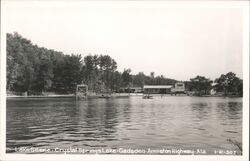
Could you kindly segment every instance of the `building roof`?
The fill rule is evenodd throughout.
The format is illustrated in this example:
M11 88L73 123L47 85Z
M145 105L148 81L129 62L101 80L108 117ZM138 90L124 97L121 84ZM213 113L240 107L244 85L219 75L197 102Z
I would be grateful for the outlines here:
M130 87L130 89L143 89L140 87Z
M86 87L88 85L84 84L78 84L77 87Z
M149 89L168 89L174 87L171 85L146 85L142 88L146 89L144 88Z
M143 89L140 87L121 87L123 88L119 88L122 89Z
M177 82L174 84L185 84L182 82Z

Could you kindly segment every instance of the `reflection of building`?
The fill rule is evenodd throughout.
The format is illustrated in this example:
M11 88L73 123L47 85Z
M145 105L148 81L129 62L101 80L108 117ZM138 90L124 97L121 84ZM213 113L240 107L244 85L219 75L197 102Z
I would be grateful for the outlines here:
M143 88L144 93L149 94L170 94L171 92L172 85L145 85Z
M76 90L76 96L79 97L86 97L87 96L88 86L84 84L80 84L82 85L77 85Z
M175 83L174 89L173 87L171 90L171 92L174 93L184 93L185 91L185 87L184 83L180 82L179 82Z

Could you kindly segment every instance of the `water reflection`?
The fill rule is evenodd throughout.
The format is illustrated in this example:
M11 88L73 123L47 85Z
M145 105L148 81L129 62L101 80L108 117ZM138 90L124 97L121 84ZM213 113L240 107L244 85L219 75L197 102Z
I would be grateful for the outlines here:
M198 102L200 103L192 104L192 111L194 114L194 119L198 119L196 120L198 121L205 119L208 119L209 115L211 112L211 104L209 104L205 102L204 103Z
M124 147L131 148L182 148L187 149L198 148L202 148L207 150L210 155L216 149L236 149L230 143L225 140L230 139L241 142L242 136L242 99L238 99L186 97L173 97L156 98L147 100L136 97L116 99L89 99L86 101L77 101L73 98L63 99L58 98L48 99L7 99L7 147L19 147L26 146L51 148L56 147L64 147L73 146L89 148L109 147L114 148Z
M228 120L235 119L239 119L241 118L242 106L242 102L221 102L217 103L217 112L221 115L219 116L225 119L225 120L230 119ZM225 118L226 117L228 118Z

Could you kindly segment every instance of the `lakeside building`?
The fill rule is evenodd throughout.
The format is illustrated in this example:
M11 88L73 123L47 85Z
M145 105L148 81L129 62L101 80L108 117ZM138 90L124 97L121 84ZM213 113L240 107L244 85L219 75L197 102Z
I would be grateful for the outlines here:
M175 83L174 89L173 87L171 90L171 92L176 94L177 93L185 93L185 84L182 82L179 82Z
M215 83L212 83L212 89L210 91L210 95L216 95L217 91L216 92L216 87L217 83L213 82Z
M143 88L144 93L149 94L171 94L175 93L173 94L180 93L185 93L185 86L183 82L176 82L174 86L172 85L145 85Z
M149 94L170 94L171 92L172 85L145 85L143 88L144 93Z

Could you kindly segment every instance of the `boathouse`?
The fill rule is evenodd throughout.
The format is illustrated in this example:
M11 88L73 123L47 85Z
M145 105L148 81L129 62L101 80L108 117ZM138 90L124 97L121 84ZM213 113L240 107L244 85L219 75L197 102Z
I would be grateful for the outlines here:
M84 84L79 84L81 85L77 85L76 90L76 96L79 97L87 97L88 86Z
M170 85L145 85L143 88L144 93L147 94L170 94L171 92L171 88L174 86Z

